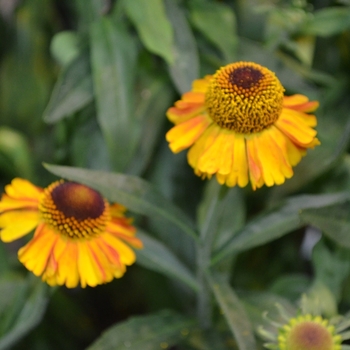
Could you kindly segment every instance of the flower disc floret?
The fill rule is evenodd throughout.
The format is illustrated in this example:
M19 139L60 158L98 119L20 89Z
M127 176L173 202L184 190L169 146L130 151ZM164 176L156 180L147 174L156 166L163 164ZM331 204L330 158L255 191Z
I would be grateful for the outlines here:
M238 62L223 67L216 72L210 82L205 97L205 103L210 117L219 125L223 128L236 131L237 133L246 134L256 133L265 129L274 124L280 115L283 107L283 95L284 89L274 73L266 68L251 62Z
M341 343L342 339L340 335L337 335L334 326L330 325L328 321L319 316L311 316L309 313L295 318L292 318L289 323L285 325L280 329L278 338L279 350L341 350Z
M61 180L53 183L45 189L39 205L39 209L44 220L57 232L73 239L88 238L97 235L103 231L109 218L109 204L98 192L84 185L72 182L65 182Z

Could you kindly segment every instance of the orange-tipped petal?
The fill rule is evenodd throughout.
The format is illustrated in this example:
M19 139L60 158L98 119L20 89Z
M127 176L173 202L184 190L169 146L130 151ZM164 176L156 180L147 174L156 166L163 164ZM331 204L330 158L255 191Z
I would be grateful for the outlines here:
M319 106L319 102L317 101L309 101L309 100L306 96L298 94L290 96L284 96L283 105L284 107L292 109L297 111L309 113L315 111Z
M174 153L178 153L194 144L211 122L209 118L203 115L200 115L185 122L177 125L167 132L166 137L167 141L169 142L169 146Z
M33 272L37 277L43 274L46 268L50 255L57 240L59 236L55 234L50 230L48 230L46 224L40 224L36 230L36 234L30 242L19 250L18 257L21 262L28 270Z
M311 143L314 139L317 133L317 132L306 124L301 117L296 116L292 111L288 111L288 109L284 109L281 114L280 118L277 120L276 124L277 128L281 131L287 136L297 145L303 147L306 145Z

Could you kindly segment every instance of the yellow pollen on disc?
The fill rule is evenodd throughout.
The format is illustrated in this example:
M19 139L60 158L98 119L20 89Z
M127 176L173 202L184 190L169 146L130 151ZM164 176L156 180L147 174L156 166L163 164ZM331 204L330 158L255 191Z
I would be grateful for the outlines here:
M237 133L246 134L257 133L267 128L275 123L279 117L283 106L284 88L273 72L264 67L252 62L240 62L230 64L218 70L211 79L205 98L205 103L209 116L221 127L227 129L236 131Z
M79 239L95 237L105 229L106 224L110 217L109 212L109 204L98 192L84 185L73 182L65 182L61 180L53 183L45 189L39 205L39 210L44 221L58 233L72 239Z

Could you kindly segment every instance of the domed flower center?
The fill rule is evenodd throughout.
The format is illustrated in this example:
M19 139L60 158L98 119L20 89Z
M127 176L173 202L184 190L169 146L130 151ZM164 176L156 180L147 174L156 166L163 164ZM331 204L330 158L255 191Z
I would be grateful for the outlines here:
M205 102L209 116L222 128L233 130L238 133L247 134L259 132L274 124L280 115L283 103L284 89L274 73L266 68L251 62L238 62L223 67L216 72L209 85L206 95Z
M109 205L105 199L96 191L84 185L73 182L63 182L62 180L54 183L45 189L39 208L43 219L57 232L71 238L85 238L98 235L105 228L109 215Z
M335 350L340 349L341 337L337 335L333 326L328 325L328 321L318 316L313 318L311 315L305 315L292 319L289 324L285 326L280 330L279 341L279 348L287 350Z

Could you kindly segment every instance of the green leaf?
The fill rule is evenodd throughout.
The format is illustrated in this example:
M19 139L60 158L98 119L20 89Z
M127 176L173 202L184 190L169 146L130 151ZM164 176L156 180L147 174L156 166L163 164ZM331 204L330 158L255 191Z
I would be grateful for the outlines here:
M146 316L133 317L125 322L117 324L111 327L95 342L86 350L151 350L164 348L169 348L177 344L182 341L182 336L181 332L188 333L188 329L195 325L195 321L189 319L174 312L165 310L155 314L151 314Z
M84 52L75 59L63 70L56 83L48 104L43 114L44 121L48 123L54 123L72 114L85 106L93 100L93 88L88 53Z
M350 11L349 7L328 7L315 12L312 17L307 17L310 18L300 29L300 33L304 35L317 35L322 37L326 37L334 35L339 34L350 27Z
M300 297L301 294L305 292L310 285L310 279L308 276L301 274L284 274L277 278L270 287L269 291L273 293L284 297L290 300L297 301Z
M191 272L170 250L159 241L140 230L138 230L137 235L139 239L143 242L144 248L136 251L137 259L137 263L147 268L161 273L168 277L177 278L195 291L198 291L197 281Z
M244 201L242 197L242 191L237 188L229 188L222 186L214 179L207 183L205 188L204 195L199 207L197 223L202 239L203 249L207 251L212 251L213 247L217 248L225 245L238 231L243 225L245 218L245 208ZM232 266L232 256L221 267L222 267L221 271L226 270Z
M159 193L151 184L135 176L113 173L62 166L57 166L45 164L45 166L49 171L58 176L82 183L99 191L104 196L113 202L119 203L125 206L129 209L138 213L153 216L157 216L167 220L178 227L184 232L196 240L198 239L197 235L193 228L193 224L189 218L180 210Z
M163 57L170 65L174 63L173 44L173 30L169 21L166 15L164 5L162 0L146 0L148 1L140 0L124 0L123 4L127 14L139 33L140 38L142 42L148 50Z
M82 31L87 31L90 26L90 24L99 19L108 9L108 1L104 0L74 0L77 13L78 14L79 28Z
M136 145L139 129L134 117L133 104L133 91L136 68L136 63L137 53L135 43L130 34L119 23L118 25L107 18L101 18L91 26L91 63L95 95L96 97L97 118L106 142L114 169L120 171L125 169L129 162L132 156Z
M156 77L152 77L151 79L145 81L141 93L140 91L141 99L137 105L137 109L135 112L135 118L140 121L141 127L141 131L138 143L137 149L130 165L127 169L127 173L136 175L140 175L145 169L152 159L155 148L159 140L159 136L163 130L165 119L165 113L167 109L171 104L173 100L174 90L170 87L170 83Z
M176 87L181 94L191 90L192 82L196 79L198 79L199 73L199 59L198 55L197 44L186 17L183 9L178 4L178 0L165 0L165 6L167 15L174 29L174 60L173 64L169 66L170 75Z
M343 247L350 248L350 234L349 236L350 228L350 201L346 198L340 203L336 203L332 205L316 208L310 208L301 212L301 218L304 223L312 225L320 229L323 233Z
M302 195L290 198L279 209L263 213L251 221L238 233L219 250L212 260L213 265L214 264L233 253L239 252L253 248L274 240L281 237L291 231L300 227L305 224L300 217L301 211L311 208L321 208L331 204L340 203L350 196L346 193L341 193L337 194L317 195Z
M29 290L26 288L21 291L26 292L24 299L23 296L14 301L18 304L13 304L9 311L11 313L6 315L6 319L7 321L12 320L10 327L5 331L7 332L0 337L0 350L8 349L22 338L35 327L36 327L41 320L44 314L48 300L47 295L48 289L47 285L43 283L37 277L30 282ZM2 320L5 319L4 315L2 315Z
M192 0L189 2L190 10L190 17L193 24L196 28L222 52L225 61L228 63L235 61L236 57L236 51L238 42L238 38L236 32L236 20L234 12L229 6L222 3L198 0Z
M328 287L339 301L341 297L341 293L344 281L348 278L349 274L350 266L350 251L347 249L336 249L334 252L327 248L323 240L320 240L314 247L312 253L312 260L315 277L315 279L320 281Z
M227 281L226 278L214 272L213 274L207 276L208 280L217 302L227 322L240 350L249 350L256 349L256 344L253 333L253 329L243 305Z

